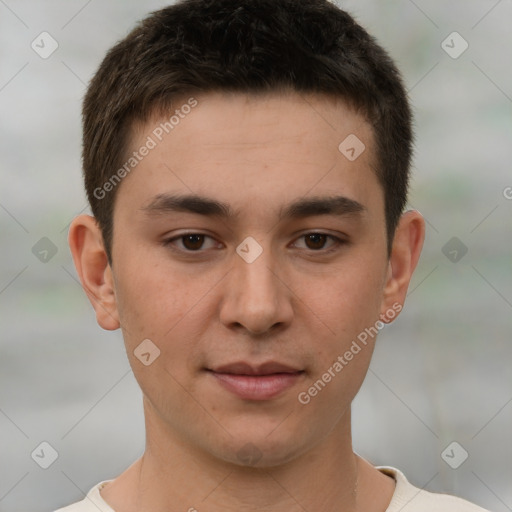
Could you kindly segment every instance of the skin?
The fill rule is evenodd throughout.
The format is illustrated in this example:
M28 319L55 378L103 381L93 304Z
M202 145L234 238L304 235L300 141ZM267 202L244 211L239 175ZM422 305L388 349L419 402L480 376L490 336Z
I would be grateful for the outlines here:
M292 92L262 96L214 93L195 96L199 104L121 181L114 209L113 264L109 265L95 218L83 214L73 221L68 238L78 273L103 329L122 329L129 361L143 394L147 446L144 455L100 492L116 512L180 510L237 511L385 511L394 491L394 480L352 452L350 406L368 370L376 337L370 337L366 346L306 405L299 402L298 394L309 389L349 348L358 335L403 301L424 241L425 225L419 211L404 212L394 237L391 256L387 255L383 191L374 172L373 129L342 101L319 96L302 96ZM255 365L272 359L303 371L291 388L268 400L245 400L225 389L207 369L241 360ZM230 204L237 216L223 219L193 213L146 209L158 194L197 194ZM340 215L319 215L278 220L278 210L296 199L341 195L363 204L363 212ZM350 162L337 148L349 134L355 134L367 147L358 158ZM146 367L133 353L144 339L149 339L160 349L160 356ZM262 253L250 264L237 254L236 247L249 235L262 247ZM162 119L156 116L146 124L134 126L131 149L138 149ZM313 243L305 235L312 232L326 233L346 241L338 246L329 236ZM177 236L187 233L206 234L205 238L190 244ZM240 450L249 444L253 461L240 456Z

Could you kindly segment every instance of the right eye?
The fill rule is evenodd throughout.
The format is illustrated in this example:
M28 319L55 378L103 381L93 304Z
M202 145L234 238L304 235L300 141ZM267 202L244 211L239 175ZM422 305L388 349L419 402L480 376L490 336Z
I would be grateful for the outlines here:
M163 241L163 246L169 247L173 250L184 252L205 252L200 250L204 244L205 238L209 239L213 241L215 240L208 235L200 233L186 233L170 238Z

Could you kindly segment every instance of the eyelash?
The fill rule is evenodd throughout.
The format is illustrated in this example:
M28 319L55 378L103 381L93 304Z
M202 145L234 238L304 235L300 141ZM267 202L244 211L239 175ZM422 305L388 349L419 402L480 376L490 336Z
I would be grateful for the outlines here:
M301 249L308 251L325 255L329 254L337 250L342 246L348 244L347 241L333 235L321 232L308 232L297 238L300 239L310 235L323 235L334 241L334 245L328 249L320 249L316 250L312 249ZM212 239L212 237L203 233L193 232L188 232L169 239L163 240L162 244L174 251L191 254L195 253L200 254L206 251L201 249L195 250L181 249L174 246L173 242L192 235L201 236Z

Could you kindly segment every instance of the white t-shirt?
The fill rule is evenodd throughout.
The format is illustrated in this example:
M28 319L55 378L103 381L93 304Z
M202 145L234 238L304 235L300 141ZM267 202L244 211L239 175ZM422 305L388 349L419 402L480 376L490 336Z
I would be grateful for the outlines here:
M489 511L460 498L451 495L434 493L419 489L408 482L404 474L396 468L385 466L376 466L380 471L394 478L396 482L395 490L386 512L489 512ZM99 483L90 490L84 500L60 509L54 512L115 512L102 498L100 491L111 479Z

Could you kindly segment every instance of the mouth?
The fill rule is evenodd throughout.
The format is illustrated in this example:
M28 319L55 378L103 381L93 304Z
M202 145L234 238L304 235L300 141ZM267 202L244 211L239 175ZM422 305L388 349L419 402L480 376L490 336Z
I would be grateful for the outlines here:
M304 377L306 371L276 362L268 362L257 366L242 362L238 362L213 368L205 368L223 388L242 399L249 400L268 400L276 397L293 386Z

